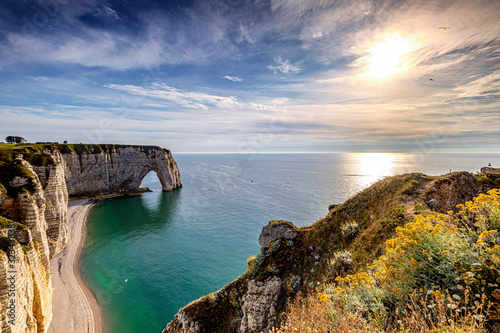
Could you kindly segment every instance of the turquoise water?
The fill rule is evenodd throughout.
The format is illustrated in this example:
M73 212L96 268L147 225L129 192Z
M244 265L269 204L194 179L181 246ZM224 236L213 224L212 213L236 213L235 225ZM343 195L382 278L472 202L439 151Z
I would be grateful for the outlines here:
M143 185L151 188L153 192L138 196L108 200L92 208L88 221L88 234L81 263L82 274L97 298L103 312L107 332L160 332L182 306L221 287L241 275L246 270L246 258L259 252L258 238L262 227L271 219L284 219L301 226L310 224L326 215L329 204L342 202L381 177L408 172L421 172L431 175L443 174L453 170L477 171L491 162L493 166L500 166L500 155L467 155L445 154L441 155L377 154L284 154L250 155L211 154L187 155L174 155L180 169L183 188L164 194L155 173L151 172L143 181Z

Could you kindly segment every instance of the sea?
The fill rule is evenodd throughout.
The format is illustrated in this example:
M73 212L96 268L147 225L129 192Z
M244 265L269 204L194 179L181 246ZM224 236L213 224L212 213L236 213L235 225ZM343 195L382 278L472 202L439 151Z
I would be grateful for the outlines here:
M105 200L92 208L87 223L87 236L80 264L82 276L96 297L103 313L106 333L128 333L161 332L181 307L200 297L216 291L245 272L247 266L246 259L259 252L258 238L263 227L271 220L287 220L298 226L308 226L327 215L329 205L341 203L378 180L387 176L412 172L418 172L430 175L439 175L454 171L476 172L488 163L500 167L500 154L432 154L332 153L328 154L174 154L181 176L183 187L171 192L163 192L155 172L151 172L144 178L141 186L148 187L153 191L144 194Z

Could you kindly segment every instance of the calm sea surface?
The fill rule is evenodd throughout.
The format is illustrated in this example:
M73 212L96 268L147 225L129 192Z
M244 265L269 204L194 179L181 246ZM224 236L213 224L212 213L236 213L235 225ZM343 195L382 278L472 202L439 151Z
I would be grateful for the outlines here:
M229 154L174 155L180 169L183 188L164 194L154 171L147 175L142 184L154 191L138 196L104 201L93 208L88 219L88 235L81 264L81 272L101 305L108 332L128 333L161 332L180 307L202 296L217 290L243 273L246 268L246 258L259 252L258 239L261 229L271 219L285 219L299 226L308 225L325 216L329 204L342 202L382 177L409 172L421 172L432 176L458 170L474 172L491 162L493 166L500 166L500 155L468 154L413 155L409 154L273 154L251 155Z

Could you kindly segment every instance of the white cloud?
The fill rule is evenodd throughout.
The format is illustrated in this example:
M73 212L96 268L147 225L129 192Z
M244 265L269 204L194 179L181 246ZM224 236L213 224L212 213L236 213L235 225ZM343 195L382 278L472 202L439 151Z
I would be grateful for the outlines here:
M108 16L114 19L119 19L119 16L116 11L109 7L108 6L104 6L103 9L98 9L98 15Z
M255 44L256 40L250 36L250 35L247 29L242 25L240 25L240 35L237 39L237 42L240 43L244 41L246 41L251 44Z
M235 82L240 82L244 80L240 78L239 77L226 75L222 78Z
M131 85L106 84L105 87L112 89L120 90L135 95L170 101L188 108L203 109L207 110L211 106L215 106L219 108L228 108L232 109L236 108L241 109L242 105L235 96L226 97L208 94L204 93L183 91L179 89L169 86L163 83L156 82L151 85L152 89Z
M481 97L491 95L500 95L500 70L496 70L496 71L488 75L481 77L466 84L461 86L456 87L455 90L459 92L459 97Z
M276 74L278 71L285 74L289 73L293 73L295 74L299 73L303 70L302 63L300 62L294 64L289 61L291 60L283 60L281 56L277 57L275 57L274 60L277 65L270 65L266 67L271 70Z
M7 38L11 47L6 55L9 61L21 61L32 62L36 54L36 61L43 62L58 63L56 62L82 65L88 67L107 67L119 70L125 70L135 68L147 68L171 61L164 49L162 42L157 40L152 36L139 41L133 41L124 36L103 32L90 31L87 36L78 36L60 35L43 39L33 36L10 33Z

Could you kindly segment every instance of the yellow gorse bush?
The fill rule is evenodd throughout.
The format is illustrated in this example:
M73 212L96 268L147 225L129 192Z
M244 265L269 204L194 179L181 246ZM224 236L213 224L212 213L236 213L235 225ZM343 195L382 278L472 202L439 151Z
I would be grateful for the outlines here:
M380 298L375 302L372 298L381 296L392 304L403 304L416 295L420 297L432 296L437 300L446 300L444 295L448 295L449 299L459 302L464 310L476 310L482 307L485 300L489 303L487 318L491 320L500 320L500 239L498 231L500 224L500 189L495 189L457 206L458 214L451 211L445 214L423 216L419 215L415 217L415 221L396 228L396 236L385 243L385 253L372 263L366 272L360 272L337 278L335 286L327 286L317 295L323 301L341 302L348 306L352 299L363 303L368 309L372 303L380 304Z
M458 220L471 223L482 230L493 229L498 229L500 226L500 189L492 189L486 194L480 194L472 200L456 206L460 209L457 219Z

